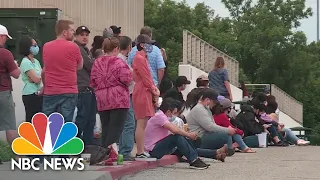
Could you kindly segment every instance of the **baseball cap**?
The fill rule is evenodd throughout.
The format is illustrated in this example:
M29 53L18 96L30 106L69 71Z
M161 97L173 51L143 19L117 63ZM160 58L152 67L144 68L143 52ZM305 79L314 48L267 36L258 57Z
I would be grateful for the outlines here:
M103 32L103 37L106 38L114 36L113 35L113 30L110 28L105 28Z
M154 42L149 36L142 34L140 34L136 39L136 44L145 43L149 44L153 44Z
M86 32L90 33L90 30L85 26L79 26L76 30L76 35L78 35L82 33L82 32Z
M120 34L121 32L121 27L118 27L114 25L110 26L110 27L112 30L114 34Z
M180 84L181 85L186 84L190 84L191 83L187 78L186 76L178 76L176 80L176 84Z
M232 106L232 105L231 101L227 98L222 99L221 101L219 101L221 106L224 108L228 108Z
M8 31L6 27L2 25L0 25L0 35L6 35L9 39L13 39L12 38L8 33Z
M208 81L209 80L207 75L201 75L197 78L197 82L200 81Z

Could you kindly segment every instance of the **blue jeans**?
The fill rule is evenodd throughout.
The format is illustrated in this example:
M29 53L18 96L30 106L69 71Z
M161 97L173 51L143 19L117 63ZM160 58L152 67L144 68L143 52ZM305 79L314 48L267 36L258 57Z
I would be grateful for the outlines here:
M189 141L184 137L176 134L177 135L170 135L156 143L156 144L152 151L148 153L153 157L159 159L160 159L165 155L171 154L177 146L177 149L181 154L182 155L186 157L189 163L193 162L194 160L198 158L198 155L195 149Z
M119 144L119 153L126 157L130 156L134 146L135 127L135 120L133 107L132 100L132 96L130 96L130 108L128 111L128 115L126 120L124 126L122 133L120 137Z
M78 94L62 94L58 95L44 95L43 98L43 108L42 106L43 113L47 115L48 116L55 112L61 113L60 114L64 117L64 121L67 122L72 122L76 105L77 105Z
M242 138L239 134L236 134L232 136L229 136L227 146L228 144L228 149L233 149L233 145L232 147L233 141L237 143L239 146L240 150L244 150L245 149L249 147L244 143L244 142Z
M216 159L216 154L217 156L216 150L224 146L224 145L228 143L228 139L229 135L224 133L205 132L201 139L196 141L193 141L193 143L197 148L196 150L199 156L202 157Z
M96 122L97 107L96 102L96 97L94 93L90 91L87 91L83 92L79 92L78 96L77 109L78 109L75 124L77 125L78 129L78 133L77 137L81 138L84 142L85 145L91 145L93 142L94 127Z
M285 132L285 134L284 138L288 141L292 143L297 144L297 142L299 139L292 131L292 130L288 128L284 128L280 131Z

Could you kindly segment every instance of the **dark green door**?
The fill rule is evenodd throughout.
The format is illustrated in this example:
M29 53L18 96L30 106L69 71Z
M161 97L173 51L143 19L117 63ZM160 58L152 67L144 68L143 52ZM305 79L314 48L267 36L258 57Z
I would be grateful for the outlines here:
M21 37L26 36L30 37L36 40L40 48L40 52L35 58L39 60L42 65L42 48L45 43L54 39L55 39L55 32L54 30L55 24L58 18L58 9L32 9L20 8L16 9L10 8L8 9L1 9L0 14L0 24L6 26L9 32L13 39L12 40L8 40L6 44L6 48L12 52L16 61L20 62L23 57L20 56L18 52L18 45L20 41Z

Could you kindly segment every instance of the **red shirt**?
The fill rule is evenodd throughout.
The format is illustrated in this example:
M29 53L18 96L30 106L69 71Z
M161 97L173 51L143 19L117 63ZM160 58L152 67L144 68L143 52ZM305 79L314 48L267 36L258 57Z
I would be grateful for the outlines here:
M44 94L47 95L70 94L74 94L78 93L77 84L77 65L82 62L82 58L79 47L73 42L65 40L54 40L46 43L43 47L44 81Z
M3 91L8 91L8 90L12 91L12 82L10 74L12 72L18 68L14 60L14 58L11 52L6 49L2 47L0 47L0 92Z
M230 122L229 119L225 113L222 113L218 115L214 115L213 118L216 124L223 127L228 127L230 126L236 129L236 134L243 135L243 131L239 129L234 127Z

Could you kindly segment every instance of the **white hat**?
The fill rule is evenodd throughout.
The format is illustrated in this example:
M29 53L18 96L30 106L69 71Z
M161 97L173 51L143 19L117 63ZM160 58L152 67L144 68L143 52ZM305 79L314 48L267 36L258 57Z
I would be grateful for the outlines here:
M0 25L0 35L6 35L9 39L13 39L12 38L8 33L8 31L6 27L2 25Z

